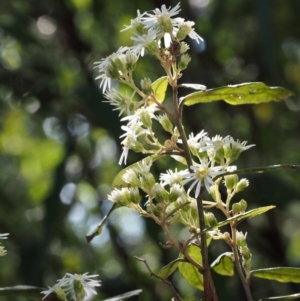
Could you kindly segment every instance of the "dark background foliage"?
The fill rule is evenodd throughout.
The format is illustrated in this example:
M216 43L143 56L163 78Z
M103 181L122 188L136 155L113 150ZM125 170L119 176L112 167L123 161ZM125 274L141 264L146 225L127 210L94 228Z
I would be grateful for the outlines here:
M85 235L93 229L111 206L106 199L113 178L120 169L117 163L121 150L119 145L120 123L117 115L104 100L95 78L97 73L92 64L115 51L121 46L130 45L129 32L119 33L123 26L136 16L136 11L151 10L162 5L175 6L177 1L41 0L1 1L0 8L0 213L0 233L10 232L9 240L3 242L9 254L0 259L0 287L22 284L42 286L51 285L66 272L99 274L103 282L96 301L139 288L144 290L139 300L171 300L171 294L166 286L150 276L142 264L133 258L134 254L144 258L155 271L178 256L175 251L161 249L159 242L165 243L165 236L153 222L139 218L130 210L120 209L112 215L102 235L89 244L85 240ZM223 102L207 104L185 108L186 130L197 132L204 128L211 135L230 135L257 145L242 155L237 163L242 167L258 166L282 163L300 163L300 120L299 116L300 68L300 1L245 0L241 1L191 0L182 2L181 17L195 21L195 29L205 40L205 45L191 45L192 62L184 74L182 82L199 83L212 87L251 81L262 81L271 86L283 86L295 92L295 97L286 101L252 106L230 106ZM300 266L300 208L299 171L284 170L272 173L249 175L250 187L240 196L247 200L250 208L272 204L278 207L273 211L245 222L240 228L248 233L248 240L253 256L253 267ZM299 286L254 280L252 286L254 299L273 295L299 292ZM243 300L244 296L238 279L215 276L220 300ZM154 80L163 73L158 63L144 57L137 70L137 77L147 76ZM172 279L187 300L201 299L201 294L188 286L176 273ZM222 252L228 250L223 243L215 243L210 250L211 262ZM173 167L175 162L159 160L156 169L158 171ZM179 239L185 239L188 234L178 227ZM140 157L132 153L128 160L132 163Z

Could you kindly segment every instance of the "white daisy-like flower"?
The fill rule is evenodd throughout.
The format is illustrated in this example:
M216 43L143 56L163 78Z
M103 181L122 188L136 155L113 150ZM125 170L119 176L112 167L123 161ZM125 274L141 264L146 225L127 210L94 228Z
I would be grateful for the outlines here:
M120 47L116 52L103 59L99 62L95 62L94 64L98 64L93 68L98 68L99 70L100 75L96 77L96 80L99 79L101 80L100 85L100 89L102 86L103 94L106 90L111 88L111 79L114 78L113 73L116 72L115 68L111 63L112 58L121 55L130 48L126 47Z
M128 122L128 126L144 121L144 123L148 123L148 122L144 120L151 118L150 119L156 118L155 114L154 113L160 110L155 106L148 106L146 107L142 107L136 110L134 114L122 118L121 121L126 121Z
M133 111L135 107L133 100L134 94L135 96L135 91L133 92L131 96L129 96L127 91L126 90L126 95L123 95L116 90L112 89L108 91L103 95L109 100L102 102L107 102L111 105L117 107L112 110L120 110L119 116L121 116L125 111L127 115L130 115Z
M137 122L129 124L126 126L121 126L121 129L125 131L125 133L124 134L120 136L120 138L125 137L125 138L121 143L123 146L123 151L120 158L119 163L120 166L124 161L125 165L127 160L128 154L130 149L137 148L140 144L137 140L138 136L143 135L141 134L147 133L147 130L146 130L141 127L142 123L137 121Z
M179 41L183 40L187 35L192 39L196 40L197 43L200 44L199 43L204 41L203 38L196 33L193 27L195 24L195 22L191 21L186 21L182 18L175 18L173 22L174 28L174 33Z
M195 136L194 135L193 133L190 134L188 140L187 140L189 147L193 148L197 150L200 150L201 146L202 148L204 143L203 140L203 138L208 134L203 130Z
M171 21L171 18L179 13L180 9L180 3L178 3L175 7L167 9L165 5L161 5L161 10L157 8L153 10L153 14L149 13L144 14L148 17L142 17L143 22L147 28L154 28L158 26L156 25L163 24L169 20Z
M189 175L188 170L183 170L179 171L178 172L176 167L175 171L169 170L166 171L166 173L161 173L159 178L162 186L166 186L167 185L171 186L174 184L179 184L181 185L185 177L188 173Z
M41 292L41 294L42 294L46 295L42 298L44 299L52 293L56 295L58 299L64 301L68 301L65 293L59 284L55 284L54 286L50 287L48 285L48 289Z
M62 279L58 280L58 285L63 288L66 293L66 294L70 294L71 298L75 300L77 300L76 296L81 296L82 299L93 294L97 294L95 287L101 286L100 282L102 281L91 279L98 276L99 275L88 275L88 273L80 274L74 274L66 273L66 274Z
M142 21L142 18L145 13L141 14L139 10L137 10L137 16L136 18L131 20L130 25L124 25L125 27L121 32L129 29L133 29L136 33L141 34L145 34L147 31L147 29L145 29L145 26Z
M193 181L189 188L187 192L189 194L192 189L195 188L195 195L196 199L199 196L201 188L202 183L204 182L205 187L208 192L210 191L210 186L214 185L213 178L225 172L223 170L222 172L223 166L219 166L209 167L210 163L206 160L205 159L201 161L201 164L195 164L194 166L190 166L190 167L193 172L191 173L187 173L184 177L185 179L182 184L183 185L191 181Z
M140 34L135 34L130 38L133 40L135 45L130 48L131 50L135 52L139 55L144 56L146 50L151 54L155 54L158 52L159 48L159 44L156 40L158 36L158 30L153 28L151 28L146 32L148 33Z

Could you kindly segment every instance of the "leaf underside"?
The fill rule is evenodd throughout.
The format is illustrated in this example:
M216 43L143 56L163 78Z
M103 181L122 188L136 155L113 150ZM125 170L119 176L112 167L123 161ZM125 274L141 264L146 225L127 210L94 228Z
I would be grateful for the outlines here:
M230 85L222 87L210 89L209 90L192 93L182 98L183 103L188 106L200 103L205 103L215 101L223 100L228 103L232 105L251 104L256 104L273 101L278 101L286 99L294 95L294 93L284 88L280 87L270 87L261 82L254 82L250 83L246 83L235 85Z

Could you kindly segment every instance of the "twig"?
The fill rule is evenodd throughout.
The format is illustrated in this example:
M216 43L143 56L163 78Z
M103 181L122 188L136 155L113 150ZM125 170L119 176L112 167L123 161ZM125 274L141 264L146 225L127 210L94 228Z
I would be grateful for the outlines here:
M133 257L140 261L144 263L150 274L150 276L153 276L159 279L165 283L172 291L175 296L175 297L174 301L183 301L183 300L180 296L171 282L165 279L152 271L147 262L145 259L135 256Z

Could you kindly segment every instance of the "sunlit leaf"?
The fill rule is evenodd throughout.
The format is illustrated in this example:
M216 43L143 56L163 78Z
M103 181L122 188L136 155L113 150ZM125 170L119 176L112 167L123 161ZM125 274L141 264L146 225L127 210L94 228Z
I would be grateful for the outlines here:
M263 298L258 301L278 300L276 301L280 300L284 301L285 300L289 300L300 299L300 293L296 293L298 294L286 295L284 296L270 297Z
M255 276L256 277L262 278L270 280L276 280L276 281L285 283L287 282L300 283L300 268L286 267L278 267L274 268L260 269L251 271L251 275Z
M103 300L104 301L121 301L128 298L139 295L142 291L143 290L139 289L137 290L131 291L121 295L115 296L115 297Z
M190 94L182 98L181 100L184 101L184 104L190 106L199 103L203 103L222 100L232 105L251 104L257 104L265 102L276 101L284 100L294 95L294 93L284 88L280 87L269 87L261 82L253 82L251 83L245 83L236 85L232 85L216 88L210 89L205 91L201 91Z
M160 155L155 154L147 157L125 168L117 174L117 175L114 179L112 184L112 188L114 188L119 187L117 188L123 187L127 187L128 185L122 178L126 171L130 169L134 169L136 167L144 160L146 164L148 164L152 161L153 162L161 157L162 155L158 154Z
M167 88L168 84L168 80L167 77L162 77L153 82L151 86L153 90L154 94L156 98L159 102L163 102L164 101Z
M208 88L206 86L199 84L180 84L179 87L189 88L191 89L204 91Z
M185 262L179 262L178 267L178 269L181 274L190 285L198 289L203 291L203 277L196 267L189 263ZM188 253L191 258L197 262L197 263L202 264L202 258L200 248L194 245L190 245L188 248ZM180 258L184 259L183 258L183 255L181 253Z
M251 218L258 215L262 214L276 207L272 205L270 206L266 206L257 208L240 214L236 215L225 220L221 222L220 222L212 227L207 228L202 232L206 232L214 228L218 228L230 223L234 221L238 221L242 220L246 218Z
M165 279L167 278L177 269L179 262L183 261L183 260L179 258L171 262L165 266L159 271L158 275L163 278Z
M224 276L233 276L234 274L234 270L233 253L231 252L226 252L222 254L211 264L211 268L217 273Z

